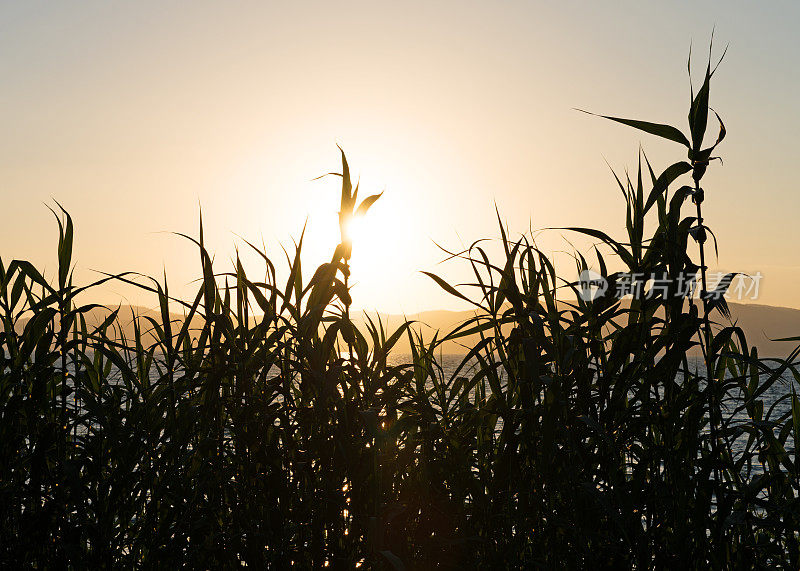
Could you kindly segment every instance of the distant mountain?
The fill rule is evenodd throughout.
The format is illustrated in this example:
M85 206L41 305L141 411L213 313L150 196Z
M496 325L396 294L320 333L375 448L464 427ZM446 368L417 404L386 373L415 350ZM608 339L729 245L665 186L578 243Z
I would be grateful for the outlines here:
M800 309L754 304L741 304L729 303L732 320L744 330L749 344L758 347L761 356L784 356L800 342L779 342L770 340L791 337L800 337Z
M731 320L743 329L750 346L757 346L761 356L786 356L799 342L778 342L773 339L800 336L800 309L754 304L728 303L731 310ZM440 339L461 323L474 315L474 311L453 311L437 310L405 315L353 310L352 315L355 322L360 326L366 323L366 314L374 321L379 317L388 335L403 323L405 319L414 322L414 329L422 333L424 340L429 342L438 330ZM140 318L149 317L160 323L160 311L138 306L122 305L119 309L118 322L127 338L132 339L134 332L134 314ZM446 354L466 353L468 346L474 345L478 337L474 335L455 341L448 341L442 345L441 351ZM87 326L97 325L110 314L108 309L96 308L87 314ZM405 335L397 344L395 350L402 352L411 351ZM193 329L202 327L202 318L194 317L192 325ZM182 314L170 313L171 319L182 322L184 318ZM152 326L145 320L140 322L142 331L146 332ZM715 313L716 321L722 323L719 315ZM24 327L24 322L18 324L18 328ZM175 325L176 334L180 325ZM145 332L145 343L149 340Z
M800 336L800 309L754 304L729 303L732 321L744 330L749 345L758 347L760 356L786 356L799 342L780 342L772 340L787 337ZM430 340L436 330L441 331L440 336L475 314L471 311L454 312L437 310L406 315L408 319L417 322L426 340ZM381 314L384 324L388 324L387 329L393 329L402 324L404 317L400 315ZM458 342L446 342L442 349L444 353L462 353L466 350ZM466 345L474 344L478 336L461 339L461 344ZM405 340L397 346L399 350L408 351L408 344ZM715 313L716 321L723 325L727 324ZM374 319L374 313L369 313Z

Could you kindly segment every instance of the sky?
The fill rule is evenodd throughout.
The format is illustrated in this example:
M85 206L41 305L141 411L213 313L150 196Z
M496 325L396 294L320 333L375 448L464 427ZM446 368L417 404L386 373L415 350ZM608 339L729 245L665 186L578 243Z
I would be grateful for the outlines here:
M800 38L794 28L800 17L798 3L709 2L425 2L30 2L0 2L0 257L28 259L54 273L58 227L46 205L63 204L75 221L76 281L95 280L97 270L159 275L166 269L173 294L192 296L199 271L196 251L172 231L196 235L201 207L207 242L223 272L239 245L251 278L264 273L239 237L264 244L278 263L307 224L304 242L306 272L329 257L337 241L338 180L316 176L341 169L338 144L345 150L363 195L386 191L364 221L353 254L354 305L393 313L462 308L420 271L434 271L454 282L469 280L466 266L445 258L437 244L453 250L498 233L495 205L512 234L550 227L592 226L622 237L625 206L605 161L620 172L635 167L640 143L657 169L686 157L681 147L579 112L575 108L685 126L690 92L686 64L690 43L694 46L696 82L703 70L711 30L715 29L715 52L731 46L712 83L711 104L725 121L729 136L718 149L725 165L714 164L705 178L705 217L720 243L719 259L710 261L711 270L762 273L758 302L800 308L800 220L796 176ZM557 252L587 245L560 231L536 234L544 248ZM97 292L101 302L157 303L120 285Z

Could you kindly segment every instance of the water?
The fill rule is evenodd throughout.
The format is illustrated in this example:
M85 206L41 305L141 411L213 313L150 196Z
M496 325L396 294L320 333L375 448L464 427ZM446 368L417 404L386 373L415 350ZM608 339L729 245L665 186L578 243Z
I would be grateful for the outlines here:
M777 423L772 429L776 436L787 417L791 419L791 400L792 386L797 383L790 372L786 372L757 398L763 402L763 412L762 419ZM728 398L722 403L723 413L723 421L727 422L732 426L740 425L751 422L746 409L741 406L744 401L744 396L738 388L728 392ZM464 355L449 354L437 355L437 361L441 368L441 377L446 381L450 380L462 362ZM745 452L748 434L742 434L729 441L736 460ZM391 364L410 363L412 354L402 354L398 353L390 358ZM705 365L701 357L690 361L691 371L703 371ZM461 369L459 376L470 376L470 366L475 367L478 363L473 363ZM755 474L760 473L764 471L758 462L754 462L752 469ZM790 458L794 460L793 447L787 444L787 451ZM497 432L503 428L502 419L498 419ZM800 393L797 386L794 391ZM706 426L705 433L710 430Z
M757 398L763 402L763 420L784 423L787 416L791 417L791 388L795 382L791 374L786 373ZM728 398L723 404L723 421L733 426L751 422L746 410L740 406L743 402L743 396L738 388L729 393ZM441 369L434 372L436 376L448 383L463 362L463 355L453 354L439 354L436 360ZM735 459L740 457L746 451L747 434L742 434L730 440ZM394 353L388 359L390 365L401 365L412 362L412 355L408 353ZM458 376L469 377L473 374L477 363L473 361L465 366L458 372ZM702 371L704 364L701 359L696 359L689 363L693 370ZM157 381L158 370L154 366L151 372L151 381ZM758 473L762 472L759 462L753 464L753 472ZM497 420L496 431L502 430L503 424L502 418ZM792 459L794 458L793 446L787 445L787 451ZM781 425L775 425L772 430L776 435ZM506 384L501 373L501 385ZM82 427L80 433L86 428Z

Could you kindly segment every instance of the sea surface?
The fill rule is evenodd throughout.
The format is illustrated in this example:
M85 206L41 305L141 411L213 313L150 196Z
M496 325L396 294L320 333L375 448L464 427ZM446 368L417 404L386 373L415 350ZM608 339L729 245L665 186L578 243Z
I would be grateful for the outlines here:
M791 398L793 386L796 394L800 395L800 386L788 370L757 398L764 403L762 420L783 424L787 419L791 419ZM747 411L741 406L744 401L740 390L736 389L735 392L729 392L728 399L723 405L723 417L735 426L749 421ZM442 368L438 373L446 380L450 380L462 362L465 356L454 354L437 355L437 361ZM746 434L734 439L731 443L735 455L744 452L747 439ZM390 358L391 364L399 364L411 362L412 355L399 353ZM694 358L689 361L690 366L693 370L702 371L705 366L702 358ZM470 363L460 370L458 376L470 376L470 366L474 367L477 363ZM788 444L787 451L793 460L794 454ZM776 424L773 430L777 436L780 426ZM756 464L753 471L762 472ZM502 419L498 425L498 430L502 428Z
M776 423L784 424L787 419L791 419L791 398L793 386L795 392L800 394L800 388L790 372L787 372L758 398L764 403L762 420L767 420L777 424L772 428L776 436L781 427ZM737 390L728 394L729 398L724 404L723 417L735 426L749 421L747 411L742 407L743 395ZM447 382L451 380L462 364L464 356L459 354L438 354L435 359L440 368L435 373L438 377ZM399 353L391 354L388 360L391 365L412 363L412 354ZM734 439L731 443L735 456L739 456L745 449L747 438L746 433ZM458 376L469 377L474 372L477 362L469 362L458 371ZM693 361L689 366L699 371L705 367L700 358ZM787 451L792 459L794 458L793 446L787 445ZM150 378L156 382L158 374L154 368ZM502 419L498 419L497 431L502 429ZM754 466L754 471L761 472L759 466ZM762 422L761 427L766 425Z

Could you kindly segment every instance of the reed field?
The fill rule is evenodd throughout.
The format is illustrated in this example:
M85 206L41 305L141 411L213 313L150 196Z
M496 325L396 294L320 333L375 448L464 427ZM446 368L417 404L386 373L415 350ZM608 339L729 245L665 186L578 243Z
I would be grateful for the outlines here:
M734 275L710 290L704 268L715 253L703 210L703 177L727 131L708 103L714 67L710 61L701 86L692 93L687 134L673 126L616 118L607 118L675 143L676 163L656 170L642 153L633 174L597 182L623 194L625 239L618 242L602 229L567 228L597 241L595 250L575 253L575 267L561 273L528 233L519 237L499 223L504 256L491 256L479 241L447 262L472 268L472 284L449 284L445 270L429 278L475 309L475 316L451 331L423 336L414 322L389 331L378 319L358 325L350 313L350 244L345 227L353 216L364 216L380 196L360 197L342 152L341 244L331 244L331 261L309 271L301 266L302 238L284 260L248 243L264 264L246 269L238 258L226 269L213 262L202 233L185 237L197 247L199 281L195 297L181 301L170 294L167 279L108 274L92 284L73 283L73 222L65 209L55 208L59 232L56 275L46 276L25 260L0 260L0 564L10 568L213 568L526 569L530 568L661 569L800 568L800 456L800 402L797 398L799 339L786 341L786 358L763 358L731 320L722 294ZM121 281L145 290L161 313L137 317L110 307L100 320L91 296L102 283ZM641 289L624 303L609 292L585 301L575 277L591 267L613 285L625 276L610 266L641 277ZM702 298L689 301L673 290L646 296L646 276L667 275L671 284L696 280ZM454 339L471 340L457 367L444 367L439 346ZM411 342L411 355L397 358L399 340Z

